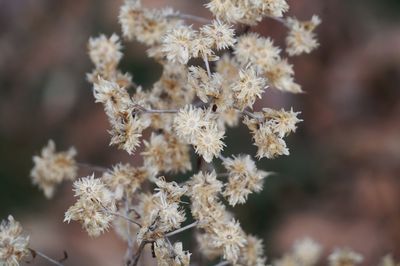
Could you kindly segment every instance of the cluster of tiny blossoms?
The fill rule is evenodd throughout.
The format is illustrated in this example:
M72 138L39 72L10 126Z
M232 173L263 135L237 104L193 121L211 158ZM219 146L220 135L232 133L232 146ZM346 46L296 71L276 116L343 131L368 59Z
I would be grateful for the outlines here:
M267 89L293 93L302 93L301 86L295 82L293 66L289 62L288 57L310 52L318 46L314 31L321 21L316 15L304 22L284 15L290 8L286 0L272 0L230 1L212 0L205 5L213 15L212 20L178 12L170 8L148 9L138 0L126 0L120 10L119 19L122 28L122 38L114 33L109 37L103 34L88 41L88 54L95 67L86 79L92 84L95 102L102 104L109 122L110 144L133 155L140 146L143 165L117 164L110 169L95 167L103 173L77 179L73 184L76 201L65 213L65 222L78 221L90 236L97 237L112 227L128 245L126 259L127 265L137 265L141 252L149 244L159 265L190 265L191 254L179 241L172 244L170 237L193 227L201 255L210 260L219 259L221 265L261 266L267 264L262 240L245 232L232 212L227 209L226 202L231 206L245 203L250 195L261 191L268 172L257 169L254 157L271 159L290 153L284 138L296 130L299 112L266 108L255 112L252 107ZM75 162L76 151L72 148L65 152L55 152L55 144L51 140L40 156L34 156L35 166L31 173L32 181L44 191L47 197L53 196L56 186L64 180L76 180L79 163ZM123 56L121 38L127 41L138 41L147 47L147 55L157 61L163 68L162 77L150 88L144 88L133 82L133 76L118 69ZM258 152L253 156L243 154L224 156L226 128L238 126L241 122L248 127ZM287 29L286 50L277 47L271 38L261 36L251 29L264 18L277 20ZM295 257L301 257L301 265L313 265L316 261L307 252L319 253L319 248L304 243L294 250ZM176 183L172 177L191 172L191 176L186 182ZM339 261L344 255L339 254L330 256L330 261ZM223 172L217 172L214 164L218 161L222 163ZM197 159L197 166L192 166L193 153ZM190 198L190 204L185 206L183 197ZM143 141L143 135L150 135Z
M244 241L239 257L235 258L238 262L231 265L272 266L315 266L319 265L340 266L356 266L363 262L363 256L348 248L335 248L326 258L327 263L322 264L323 246L309 238L300 239L295 241L290 251L286 253L280 258L268 263L263 255L263 245L261 240L254 236L248 234L244 239L240 239L238 235L243 234L237 221L227 222L226 228L207 228L203 222L201 228L205 229L203 233L197 235L200 247L205 256L210 258L219 256L221 250L233 250L241 246L240 241ZM167 236L163 235L162 231L152 232L159 230L157 224L170 224L179 217L183 215L180 211L171 206L167 208L160 207L163 201L176 201L186 191L172 189L178 185L167 183L162 179L156 182L160 187L154 195L143 195L143 200L138 207L144 213L153 219L151 228L147 226L142 227L141 232L152 236L154 240L152 241L153 251L159 265L172 266L190 265L191 254L183 249L182 242L171 243ZM9 266L18 266L20 262L24 260L28 262L30 253L34 259L37 254L54 265L63 266L61 262L52 259L40 252L29 248L29 236L23 234L23 228L10 214L7 219L2 221L0 225L0 265ZM389 253L381 259L377 266L400 266ZM87 196L83 196L82 191L76 191L77 195L85 197L99 197L102 192L101 184L97 183ZM142 238L137 238L138 243L148 243ZM197 179L201 178L212 179L211 175L206 177L198 175ZM87 182L97 182L91 176ZM226 262L222 262L217 265L230 265ZM211 235L213 231L218 232L215 236ZM127 231L123 237L127 238ZM214 182L214 187L219 185ZM166 223L168 219L172 221Z

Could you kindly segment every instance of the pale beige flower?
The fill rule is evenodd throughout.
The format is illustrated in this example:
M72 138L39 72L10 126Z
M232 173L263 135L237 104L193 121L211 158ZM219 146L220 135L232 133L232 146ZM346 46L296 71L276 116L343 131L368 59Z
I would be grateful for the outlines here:
M89 236L97 237L98 236L108 229L114 217L112 213L116 211L116 208L112 194L101 180L96 178L92 175L78 180L74 182L74 189L75 195L78 199L77 202L66 211L64 221L69 223L72 220L78 221L82 223L82 227L88 232Z
M237 204L241 204L245 203L247 199L249 194L253 192L259 192L262 190L264 178L268 176L268 173L263 171L258 170L254 162L249 155L239 155L239 156L231 158L224 159L223 162L224 167L228 170L228 182L223 193L223 194L228 200L230 205L234 206Z
M328 258L329 264L331 266L344 266L342 265L349 266L354 266L359 264L363 261L363 257L359 254L347 248L342 248L344 249L336 249L330 254Z
M246 243L244 247L243 247L241 251L241 255L239 258L239 263L237 264L241 265L264 266L266 265L266 258L264 255L264 248L262 240L257 238L257 237L250 235L248 235L246 239Z
M235 44L236 40L234 36L235 34L233 29L228 25L218 20L214 20L211 24L205 25L204 26L200 28L200 33L209 38L213 41L213 45L217 50L226 49L233 46Z
M162 41L163 46L162 50L169 61L173 62L177 62L182 64L186 64L189 60L191 56L191 49L192 51L191 41L195 38L196 32L189 27L185 26L179 26L181 27L174 28L166 33Z
M287 48L286 49L289 55L293 56L294 55L298 55L304 53L309 53L320 45L316 39L316 34L313 32L315 29L321 22L320 18L314 14L310 21L301 22L294 18L287 18L287 24L290 30L286 39Z
M280 54L281 50L279 47L275 46L271 38L262 37L257 33L252 32L240 36L234 50L235 57L243 67L250 63L260 72L265 72L280 59Z
M145 167L138 168L134 167L129 164L118 163L117 165L113 166L113 169L108 171L104 172L101 179L113 193L113 196L116 200L120 200L124 197L129 197L139 189L141 185L145 180L149 178L149 174Z
M207 127L203 129L196 135L194 140L192 144L194 145L196 153L202 156L206 162L211 162L214 157L218 157L223 149L224 146L226 146L222 140L224 137L225 132L223 130L219 129L217 125L213 123L213 125Z
M183 250L183 246L181 242L176 242L173 246L169 243L168 243L163 239L156 239L154 246L154 251L157 261L158 266L190 266L190 259L191 253Z
M299 93L303 92L301 86L295 82L293 77L294 73L293 67L286 59L282 59L275 62L274 64L270 65L268 69L265 73L268 82L272 87L282 91L293 93Z
M232 89L236 102L237 107L242 110L248 107L252 108L254 103L257 98L261 98L261 94L263 93L266 88L266 80L258 74L254 67L249 67L239 72L239 78L236 82L232 84Z
M119 16L119 21L121 25L123 36L130 40L134 39L147 45L153 45L161 42L161 39L168 30L183 23L174 16L176 14L172 9L168 8L159 10L157 9L149 9L143 8L139 0L126 0L123 6L121 6Z
M134 103L126 90L122 88L114 81L109 81L99 78L99 82L94 84L93 91L96 101L102 103L112 128L109 132L111 136L110 145L115 145L131 154L133 153L140 144L140 139L142 135L142 131L150 125L150 120L134 115L134 112L136 107Z
M271 127L272 131L281 137L287 136L290 132L295 132L297 127L297 123L301 122L303 120L296 118L301 112L293 112L292 107L289 112L282 109L278 111L270 108L262 108L263 115L267 122Z
M271 128L266 124L260 126L260 127L255 133L253 137L254 143L258 148L257 155L258 158L261 158L265 157L269 159L275 158L280 155L289 155L289 151L284 140L272 132Z
M217 248L213 245L213 239L212 234L208 233L196 233L196 237L197 243L199 248L198 249L207 259L212 260L213 260L223 255L223 247Z
M34 166L30 173L33 184L39 185L39 188L43 190L46 197L51 198L54 194L56 185L60 183L64 180L72 180L76 178L77 172L78 167L74 157L76 156L76 151L72 146L68 151L60 152L56 152L55 143L50 139L47 146L42 149L41 156L34 156L33 159L35 165Z
M166 199L170 202L179 202L181 197L186 193L187 189L187 187L178 185L175 181L169 182L166 181L164 177L159 177L156 181L157 188L155 190L159 192L155 194L156 197L160 196L164 196L168 197Z
M211 171L213 172L207 173L199 172L191 177L187 184L188 186L188 195L191 197L192 201L207 202L212 203L216 201L218 195L222 190L222 186L223 186L222 182L217 179L217 175L215 171Z
M223 258L234 264L237 262L240 253L240 249L244 247L247 241L238 221L232 220L227 223L223 223L215 225L213 229L214 234L212 238L213 245L217 248L223 248L224 252Z
M379 264L379 266L399 266L400 264L400 263L396 263L392 255L390 254L388 254L384 256L381 260Z
M121 51L122 47L118 36L114 33L108 38L103 34L96 38L90 38L88 45L89 54L90 58L97 68L108 70L112 70L116 68L123 55Z
M174 119L174 128L177 135L179 137L190 143L194 142L195 139L201 130L203 128L208 126L209 122L204 120L204 113L202 109L193 107L192 105L188 105L183 108L181 108L177 114Z
M301 266L300 262L297 259L293 254L284 254L283 257L275 260L272 265L275 266Z
M215 55L215 53L213 49L214 44L214 40L211 38L207 36L203 35L201 35L196 32L196 37L191 40L190 45L190 56L194 58L199 58L203 60L204 61L216 61L220 58L219 57Z
M11 266L18 266L20 261L21 261L29 255L29 249L28 251L29 241L29 236L24 236L22 233L23 229L19 222L14 220L13 216L9 215L7 220L2 220L0 227L0 265Z
M152 173L156 174L160 172L185 172L191 169L191 166L189 153L189 149L187 145L179 141L174 135L166 133L164 134L156 134L152 133L151 137L149 142L145 141L145 150L141 154L144 159L144 163L147 168L152 170Z
M302 265L311 266L316 264L320 258L322 254L322 247L316 242L309 238L303 238L305 239L298 240L294 243L293 248L293 254Z
M168 232L181 227L181 224L186 220L185 213L178 203L168 200L168 195L164 192L158 192L157 195L158 201L156 201L157 213L160 218L157 224L157 229L163 232Z

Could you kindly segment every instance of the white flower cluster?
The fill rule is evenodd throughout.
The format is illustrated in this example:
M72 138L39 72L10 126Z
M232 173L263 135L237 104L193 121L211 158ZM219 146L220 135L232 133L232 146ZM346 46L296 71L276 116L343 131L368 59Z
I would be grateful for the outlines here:
M32 179L33 184L38 185L40 189L42 189L46 197L49 198L53 197L55 190L56 185L60 184L64 180L74 180L77 175L77 168L76 162L74 158L76 155L76 151L72 146L68 151L62 152L56 152L55 147L55 143L51 140L49 140L48 145L42 149L41 156L34 156L33 159L35 165L30 174Z
M253 111L256 101L261 98L267 88L299 94L303 90L294 80L294 68L272 40L251 31L251 27L266 17L280 21L289 29L286 52L289 56L307 53L318 46L313 30L321 22L315 15L309 23L283 17L290 7L285 0L211 0L205 6L214 14L211 20L177 12L169 8L159 10L146 8L139 0L126 0L120 10L119 19L124 39L128 41L136 40L147 46L147 54L163 67L161 78L147 89L133 83L131 75L121 71L118 66L123 56L120 37L116 34L109 36L101 35L88 41L88 54L95 67L86 77L92 85L95 101L102 104L110 125L111 143L131 155L142 145L143 165L117 164L110 170L99 167L93 170L104 172L98 179L92 175L75 181L73 185L77 202L66 211L64 222L79 221L90 236L98 236L113 226L121 237L128 243L127 264L136 265L141 253L146 245L151 245L158 265L190 265L191 253L184 250L182 242L171 243L170 237L193 227L197 227L196 234L200 254L209 259L221 258L225 264L245 266L261 266L267 264L262 240L244 232L238 219L227 209L224 199L232 206L245 203L251 194L262 190L264 181L269 173L258 169L251 156L243 154L226 158L222 154L227 144L224 140L227 128L237 126L241 120L248 128L258 149L256 157L269 159L290 154L284 138L296 130L299 112L263 108L262 111ZM42 157L34 157L35 166L32 172L33 179L50 197L53 193L54 186L63 180L76 178L77 164L74 160L75 150L55 154L54 142L50 142L48 147L43 150ZM311 242L295 246L294 254L305 263L313 264L319 249ZM170 178L187 172L197 169L188 180L178 183ZM218 174L212 163L219 159L226 171ZM189 24L190 19L203 23L197 27ZM145 129L149 137L141 141ZM190 206L191 217L187 212L186 206ZM194 222L183 225L192 217ZM185 196L191 202L184 205ZM198 164L192 167L193 157ZM136 242L138 251L132 252Z
M29 253L28 247L29 243L29 236L22 235L23 230L19 222L15 221L13 217L9 215L7 220L3 220L0 225L0 265L11 266L17 266L21 260L27 257Z

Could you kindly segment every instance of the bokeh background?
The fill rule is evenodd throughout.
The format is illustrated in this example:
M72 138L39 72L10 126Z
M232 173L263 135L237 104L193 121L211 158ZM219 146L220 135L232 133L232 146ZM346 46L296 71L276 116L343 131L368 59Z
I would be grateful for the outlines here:
M323 23L317 30L321 46L316 52L290 60L295 66L297 80L307 93L300 95L292 95L268 90L257 106L284 107L302 111L302 122L297 133L289 138L290 156L272 160L260 160L259 168L278 173L266 180L264 192L250 196L248 204L234 208L245 230L264 239L268 256L275 257L290 249L294 240L308 235L324 246L324 254L328 254L335 246L349 246L366 257L363 265L376 265L383 255L391 253L400 261L400 0L291 0L291 15L301 19L309 19L314 12L322 17ZM78 161L108 166L121 161L140 165L140 158L129 156L124 152L109 146L108 124L101 106L94 103L90 85L85 80L85 75L92 67L86 53L86 44L89 37L121 31L116 17L122 1L92 0L69 1L37 0L0 0L0 217L4 218L11 213L24 224L25 229L31 236L32 247L60 259L64 249L70 255L65 265L121 265L126 246L111 232L97 239L90 239L77 223L67 224L62 223L64 211L73 203L71 184L64 184L52 201L48 201L31 183L29 173L32 166L32 155L37 154L50 138L54 139L61 150L73 145L79 150ZM155 62L144 57L144 47L136 43L124 43L125 56L120 68L133 74L135 82L148 88L159 77L161 69ZM256 153L246 129L238 128L228 132L226 153ZM202 7L203 1L170 0L166 1L146 0L144 5L153 7L169 5L184 12L207 17L211 15ZM266 19L254 30L273 37L278 44L283 44L285 29L276 22ZM44 261L37 259L31 265L46 265ZM88 175L87 171L80 171L80 176Z

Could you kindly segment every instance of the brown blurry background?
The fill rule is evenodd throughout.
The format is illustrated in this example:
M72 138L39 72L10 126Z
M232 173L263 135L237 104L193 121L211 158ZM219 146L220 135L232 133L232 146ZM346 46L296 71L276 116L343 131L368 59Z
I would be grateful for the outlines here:
M400 261L400 22L400 0L289 0L291 7L290 15L307 20L314 13L322 17L323 23L317 30L321 46L314 53L290 59L295 66L297 80L307 93L302 95L292 95L268 90L255 109L262 106L283 107L302 111L302 120L298 132L289 138L290 156L272 160L263 159L258 163L260 168L279 173L267 179L263 193L251 196L247 204L234 209L247 232L258 235L264 239L268 256L275 257L288 250L295 239L310 236L323 245L325 255L337 246L349 246L366 257L363 265L375 265L384 254L391 253ZM108 166L120 161L140 164L140 158L132 157L114 147L109 147L108 125L101 106L94 103L90 86L85 80L85 75L92 67L86 53L86 43L89 37L101 34L121 33L117 21L118 9L123 1L89 0L72 1L32 0L0 0L0 217L4 218L11 212L31 236L32 247L57 259L65 249L70 256L64 265L121 265L126 246L111 232L97 239L90 239L77 223L67 224L62 223L64 211L73 203L71 184L64 184L52 201L46 200L39 190L30 184L29 173L32 166L32 155L38 153L51 137L61 150L73 145L79 150L78 161ZM161 69L156 63L144 57L144 47L135 43L124 43L125 56L120 67L132 73L136 82L148 88L158 79ZM226 153L256 153L246 129L241 127L228 132ZM184 12L209 17L208 11L201 7L202 1L170 0L166 1L146 0L144 5L154 7L169 5ZM273 36L278 44L283 44L285 29L275 21L265 20L255 29L260 33ZM33 265L46 265L42 260L36 259ZM247 139L240 146L234 138ZM80 171L82 177L90 172Z

